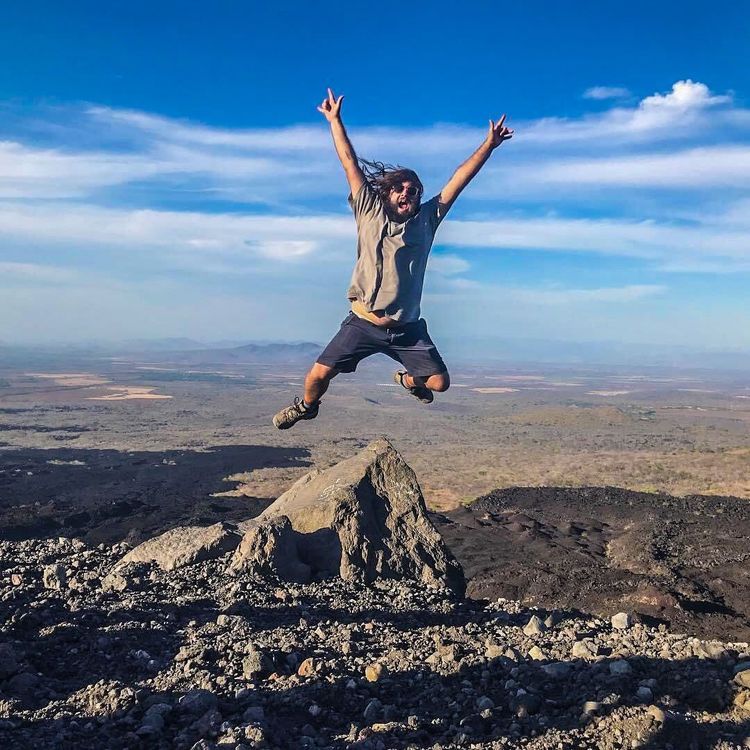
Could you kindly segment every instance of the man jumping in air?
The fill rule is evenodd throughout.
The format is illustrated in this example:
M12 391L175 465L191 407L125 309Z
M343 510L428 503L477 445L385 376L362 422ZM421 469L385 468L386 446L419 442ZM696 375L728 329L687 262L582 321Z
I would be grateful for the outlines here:
M273 424L280 429L288 429L300 420L312 419L318 416L320 400L334 377L341 372L353 372L362 359L379 352L386 354L405 367L394 374L394 380L423 403L433 402L433 391L443 392L448 389L450 381L447 369L428 333L425 320L420 317L420 303L427 260L437 228L458 196L502 142L511 138L514 131L504 126L505 114L495 123L490 119L487 136L479 147L456 171L438 195L421 204L423 185L413 170L358 159L341 120L342 95L337 98L329 88L328 95L318 108L330 125L333 141L351 190L349 201L354 213L358 235L357 259L348 293L352 310L306 376L303 398L295 397L294 403L273 416Z

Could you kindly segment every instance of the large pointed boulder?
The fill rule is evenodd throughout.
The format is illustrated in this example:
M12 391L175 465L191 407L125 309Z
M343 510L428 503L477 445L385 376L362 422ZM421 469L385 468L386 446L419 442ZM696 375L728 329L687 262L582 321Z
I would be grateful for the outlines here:
M308 567L312 576L339 576L346 580L372 581L377 578L403 578L419 580L430 586L449 589L462 596L465 589L463 571L428 518L425 503L414 472L386 438L374 441L358 454L323 471L316 470L301 478L258 517L240 526L247 534L232 558L230 569L237 573L245 569L260 573L270 559L282 559L264 542L283 543L287 561L293 548L297 550L298 563ZM262 532L263 525L271 522L275 524L272 531ZM280 520L283 516L290 521L290 529ZM262 550L263 561L258 559L258 550ZM304 570L295 564L297 572Z

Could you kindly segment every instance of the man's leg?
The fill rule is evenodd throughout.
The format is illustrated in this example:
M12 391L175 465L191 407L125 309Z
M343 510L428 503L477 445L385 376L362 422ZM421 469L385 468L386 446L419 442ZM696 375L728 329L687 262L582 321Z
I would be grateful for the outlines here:
M305 380L304 399L305 405L311 406L317 403L327 390L331 381L340 371L336 369L316 362L307 374Z
M301 420L314 419L318 414L320 399L327 389L331 379L337 375L339 370L316 362L307 374L305 380L304 398L295 397L293 404L283 409L274 416L272 424L279 429L288 429Z
M450 385L450 381L449 372L444 372L426 377L415 377L408 373L403 377L403 381L407 388L418 387L425 387L432 391L441 392L447 391Z

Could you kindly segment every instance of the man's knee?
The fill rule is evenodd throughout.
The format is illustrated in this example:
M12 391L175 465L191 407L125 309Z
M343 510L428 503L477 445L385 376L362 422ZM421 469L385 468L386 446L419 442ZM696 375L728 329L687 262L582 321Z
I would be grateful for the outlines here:
M337 369L316 362L310 370L307 377L316 381L329 381L339 373Z
M447 391L450 386L450 378L448 372L443 372L445 373L436 374L429 377L425 383L429 389L438 392L442 392Z

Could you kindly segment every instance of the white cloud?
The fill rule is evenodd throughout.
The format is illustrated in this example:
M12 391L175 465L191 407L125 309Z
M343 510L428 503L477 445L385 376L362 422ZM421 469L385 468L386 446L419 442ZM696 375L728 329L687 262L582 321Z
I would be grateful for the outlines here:
M466 272L470 269L470 265L465 259L453 254L441 254L431 253L428 263L429 269L443 276L454 276Z
M687 79L674 83L671 92L664 94L656 93L643 99L638 108L645 111L667 109L682 112L691 109L701 109L731 102L731 97L727 95L713 95L705 84Z
M688 80L676 82L668 94L654 94L645 98L635 107L617 107L600 114L588 115L578 119L556 118L545 118L516 129L529 144L584 141L590 142L594 140L615 143L625 141L663 140L702 135L696 128L710 124L714 131L728 120L736 120L738 113L746 110L734 110L721 106L733 104L729 95L714 95L705 84ZM708 109L715 110L708 116Z
M668 290L664 285L649 284L614 287L574 288L541 286L537 287L518 287L478 282L464 279L444 279L440 283L431 285L427 298L433 301L446 301L452 299L465 299L486 304L489 309L499 303L515 303L525 306L569 306L630 303L663 294Z
M538 184L591 185L599 188L608 187L666 188L682 190L704 190L708 188L725 187L746 188L750 183L750 146L729 144L720 146L691 148L669 153L635 154L629 156L592 158L572 158L545 163L527 168L517 177L523 184Z
M630 96L630 91L624 87L600 86L595 86L587 89L583 92L583 97L587 99L598 100L603 100L625 98Z

